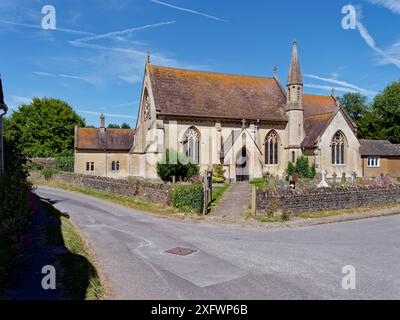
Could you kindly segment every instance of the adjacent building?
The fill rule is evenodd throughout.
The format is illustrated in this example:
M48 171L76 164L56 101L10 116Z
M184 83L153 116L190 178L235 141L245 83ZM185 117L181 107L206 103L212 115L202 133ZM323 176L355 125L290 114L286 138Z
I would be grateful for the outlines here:
M99 128L75 128L75 173L115 178L123 178L129 176L129 152L133 144L134 136L135 131L130 129L115 129L105 128L105 118L102 114Z

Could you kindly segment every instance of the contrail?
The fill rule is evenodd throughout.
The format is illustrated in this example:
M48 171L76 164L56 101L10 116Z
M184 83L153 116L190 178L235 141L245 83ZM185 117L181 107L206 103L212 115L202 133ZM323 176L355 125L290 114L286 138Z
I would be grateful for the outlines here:
M156 0L149 0L152 2L178 10L194 14L202 16L219 21L224 22L228 22L227 20L223 19L210 15L196 11L189 9L176 6L163 2Z
M378 92L371 91L357 86L344 81L340 81L335 79L326 78L311 74L304 74L304 76L309 78L323 81L336 84L341 86L350 88L362 93L372 95L376 95L377 93Z
M151 24L140 27L130 28L125 30L112 32L104 34L99 35L95 35L80 39L74 41L81 42L91 41L95 40L107 38L111 38L119 36L124 35L137 31L145 30L145 29L169 25L176 23L175 21L170 21L168 22L164 22L155 24Z

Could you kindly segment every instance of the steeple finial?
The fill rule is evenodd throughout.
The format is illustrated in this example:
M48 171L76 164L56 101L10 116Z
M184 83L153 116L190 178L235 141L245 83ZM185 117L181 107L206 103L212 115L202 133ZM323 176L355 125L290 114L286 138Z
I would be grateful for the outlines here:
M297 44L296 40L293 40L293 43L291 60L289 73L287 85L302 85L303 83L300 65L297 48Z
M151 58L150 51L147 51L147 63L150 64L151 62Z
M276 65L273 70L274 72L274 77L277 77L278 75L278 68Z

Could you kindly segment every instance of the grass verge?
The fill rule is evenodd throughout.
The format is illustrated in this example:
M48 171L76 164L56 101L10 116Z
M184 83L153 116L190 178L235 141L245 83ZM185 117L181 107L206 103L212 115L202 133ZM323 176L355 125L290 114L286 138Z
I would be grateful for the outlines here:
M297 218L306 219L314 219L330 217L343 215L348 214L361 213L365 213L373 211L379 211L387 209L393 209L398 208L400 212L400 205L389 205L387 206L379 206L364 208L340 209L342 210L321 211L317 212L307 212L297 215Z
M69 252L56 255L56 263L58 268L61 272L57 278L57 285L64 290L64 297L68 300L100 300L105 298L109 295L105 279L98 271L95 260L95 256L85 239L71 221L55 208L47 201L41 200L41 204L47 215L52 217L53 223L45 226L43 244L48 246L57 247L65 247Z

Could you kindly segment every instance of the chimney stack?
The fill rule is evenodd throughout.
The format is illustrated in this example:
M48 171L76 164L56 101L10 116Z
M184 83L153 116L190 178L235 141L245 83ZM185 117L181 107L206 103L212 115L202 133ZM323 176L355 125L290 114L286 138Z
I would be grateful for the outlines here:
M105 118L104 114L101 114L100 119L100 128L103 129L105 128Z

